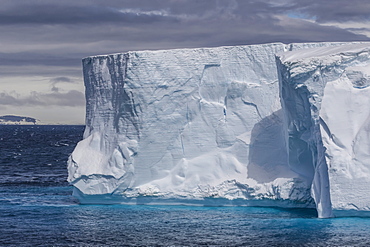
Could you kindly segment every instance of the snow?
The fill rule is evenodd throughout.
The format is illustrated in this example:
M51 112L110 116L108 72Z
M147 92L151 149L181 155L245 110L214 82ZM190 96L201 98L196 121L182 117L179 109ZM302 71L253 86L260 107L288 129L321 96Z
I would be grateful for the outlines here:
M280 54L278 64L282 84L281 89L282 100L286 115L286 127L289 133L290 161L294 163L300 163L296 156L308 155L314 158L311 163L315 169L312 192L315 199L320 217L330 217L334 215L345 215L352 210L361 211L369 211L370 199L366 192L368 188L370 171L369 159L370 143L369 135L370 113L369 106L370 43L350 44L336 47L310 49Z
M366 44L353 43L349 46L344 43L321 43L289 44L275 43L260 45L154 51L140 51L88 57L83 60L87 107L86 126L83 140L77 145L68 162L69 180L74 186L74 194L83 203L172 203L301 207L318 207L319 217L332 217L331 203L335 210L347 208L336 206L334 184L338 173L328 170L328 154L334 154L335 150L322 133L319 121L326 122L326 128L331 129L342 115L333 113L331 99L323 97L325 89L339 102L340 93L334 85L326 88L311 71L317 69L321 62L327 62L335 73L342 57L352 62L344 64L354 90L367 90L369 79L369 70L361 64L368 59L364 56L353 57L367 48ZM365 167L367 135L351 135L361 145L355 150L359 162ZM367 107L360 113L347 113L352 117L363 116L364 120L356 122L360 126L352 133L366 132L366 127L360 127L367 118ZM366 97L364 92L358 98L358 104L362 105ZM357 105L344 104L350 112ZM279 91L289 96L280 98ZM315 78L307 85L306 78ZM293 84L290 78L298 78ZM313 112L312 107L319 107ZM277 63L275 57L279 53Z

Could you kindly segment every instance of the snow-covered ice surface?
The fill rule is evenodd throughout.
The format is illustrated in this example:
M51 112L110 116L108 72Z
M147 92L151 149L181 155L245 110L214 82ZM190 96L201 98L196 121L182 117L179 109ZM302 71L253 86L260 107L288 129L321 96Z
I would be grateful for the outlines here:
M290 207L314 207L316 202L320 217L331 217L330 193L334 209L347 209L350 202L340 200L341 191L351 188L334 188L345 176L359 174L358 169L363 170L363 184L367 183L365 170L368 157L366 147L370 142L367 136L366 123L368 114L366 93L369 73L366 67L358 64L362 60L351 55L333 55L349 49L345 43L332 43L286 44L277 43L260 45L154 51L143 51L88 57L83 60L87 105L86 128L84 137L70 157L68 166L69 180L74 186L74 193L82 203L172 203L235 205L272 205ZM350 90L329 80L326 87L321 76L318 83L313 71L317 71L321 64L315 62L321 60L335 69L327 75L335 78L337 59L343 57L351 61L344 64ZM349 103L341 102L343 107L336 111L341 95L358 100ZM347 121L350 126L358 115L365 120L355 121L358 127L345 127L337 121ZM338 138L351 154L347 157L334 140ZM370 203L352 194L356 199L364 203L364 207L353 205L363 211ZM348 159L349 163L336 165L333 155L339 160ZM356 140L356 151L352 151L351 140ZM278 68L280 72L282 90L279 90ZM360 50L366 46L353 43L350 47L357 46ZM320 128L329 129L328 138ZM353 166L341 175L340 169ZM280 54L280 60L276 63L274 54ZM340 112L348 108L347 118ZM327 90L332 97L322 97ZM362 182L348 178L355 185ZM332 163L330 168L328 176L327 164ZM284 90L288 92L288 97L284 97ZM362 165L352 166L354 161ZM279 91L283 94L281 101ZM334 105L331 98L336 99ZM337 130L333 126L343 129Z
M303 160L308 162L307 156L312 157L310 161L315 169L312 193L316 201L319 214L323 217L331 217L333 208L335 215L357 214L370 210L370 197L368 193L370 186L370 58L370 43L352 44L336 47L309 49L300 51L287 52L280 55L278 66L281 77L281 96L286 115L286 128L289 134L290 163L303 164Z

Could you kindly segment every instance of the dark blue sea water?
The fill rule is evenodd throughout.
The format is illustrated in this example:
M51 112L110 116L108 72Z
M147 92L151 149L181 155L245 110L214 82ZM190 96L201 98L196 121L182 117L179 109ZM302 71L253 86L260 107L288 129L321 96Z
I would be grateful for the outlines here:
M7 246L370 246L370 218L351 218L317 219L315 210L247 207L207 207L124 205L80 205L71 195L72 189L67 182L66 160L76 144L82 138L83 126L0 126L0 246Z

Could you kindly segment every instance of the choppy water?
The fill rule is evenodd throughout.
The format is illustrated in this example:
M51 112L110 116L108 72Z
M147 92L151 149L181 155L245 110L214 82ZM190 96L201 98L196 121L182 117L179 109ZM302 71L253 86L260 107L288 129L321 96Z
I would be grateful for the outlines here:
M316 219L316 211L307 209L289 209L246 207L206 207L172 206L118 205L79 205L71 195L72 191L67 182L66 160L76 144L82 137L83 126L0 126L0 246L7 246L200 246L366 246L370 246L370 218L352 218Z

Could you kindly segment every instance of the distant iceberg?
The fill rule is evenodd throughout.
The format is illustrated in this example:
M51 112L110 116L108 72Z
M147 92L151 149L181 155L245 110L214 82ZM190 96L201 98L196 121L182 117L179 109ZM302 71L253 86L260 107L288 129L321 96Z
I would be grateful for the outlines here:
M3 115L5 116L0 116L0 125L34 125L42 123L37 119L30 117L19 116L11 115Z
M288 207L317 207L319 217L331 217L335 214L342 215L370 211L370 197L366 192L370 171L370 120L369 96L370 74L370 43L315 43L289 44L276 43L260 45L131 52L108 55L88 57L83 60L87 107L86 128L83 141L79 142L68 162L69 182L74 185L74 195L83 203L134 203L275 206Z

